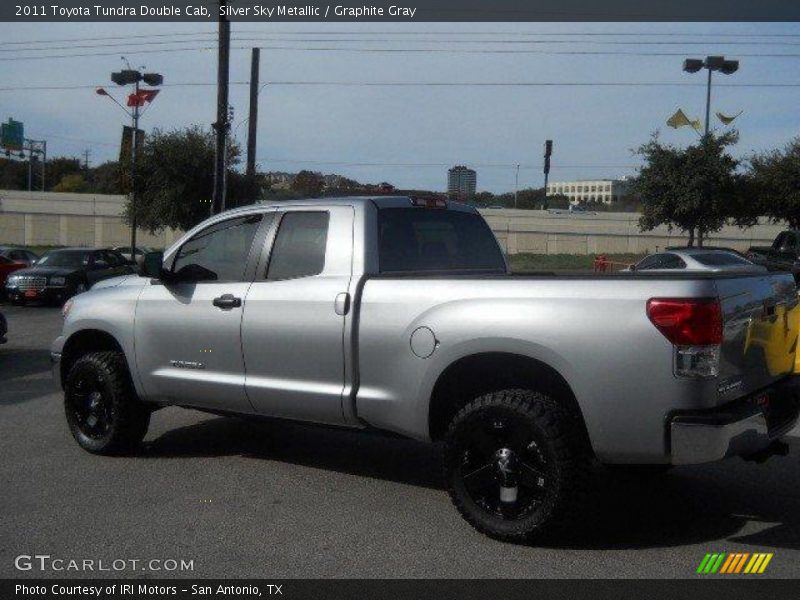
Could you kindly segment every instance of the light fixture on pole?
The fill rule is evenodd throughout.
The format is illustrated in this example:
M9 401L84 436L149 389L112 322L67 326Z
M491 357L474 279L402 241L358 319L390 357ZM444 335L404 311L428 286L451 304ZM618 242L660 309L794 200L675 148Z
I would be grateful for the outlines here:
M139 88L141 82L153 87L163 85L163 75L156 73L143 73L137 69L128 68L111 74L111 81L119 86L134 85L134 92L128 96L126 108L102 87L95 89L98 95L107 97L120 107L131 119L132 125L130 164L131 229L131 260L135 260L137 222L135 177L139 128L140 108L146 103L151 103L159 90Z
M739 61L726 59L724 56L707 56L705 60L699 59L685 59L683 65L683 71L690 73L695 73L704 68L708 70L707 83L705 129L705 136L709 134L711 94L712 72L718 71L726 75L730 75L736 72L739 67Z

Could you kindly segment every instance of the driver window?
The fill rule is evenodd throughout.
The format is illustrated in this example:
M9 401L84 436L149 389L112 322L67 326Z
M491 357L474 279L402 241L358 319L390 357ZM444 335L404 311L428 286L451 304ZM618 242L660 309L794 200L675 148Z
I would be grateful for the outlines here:
M173 272L177 273L188 267L205 269L208 273L204 279L210 281L241 281L244 277L246 264L255 234L262 219L262 214L255 214L223 221L210 226L196 234L179 249L173 265Z

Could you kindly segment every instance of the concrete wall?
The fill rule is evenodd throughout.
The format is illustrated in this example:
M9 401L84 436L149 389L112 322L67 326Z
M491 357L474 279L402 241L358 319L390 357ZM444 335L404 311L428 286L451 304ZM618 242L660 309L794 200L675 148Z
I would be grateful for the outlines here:
M672 245L686 244L686 236L677 231L669 232L665 226L649 232L639 232L638 222L639 215L635 213L610 213L582 214L563 211L540 211L488 209L481 212L509 254L519 253L558 254L648 253ZM121 217L125 200L125 196L10 191L0 190L0 244L117 246L129 243L131 233ZM746 230L728 227L710 237L707 243L745 250L752 245L769 245L784 226L763 222ZM141 230L137 236L140 244L160 248L168 247L181 233L168 230L154 236Z
M122 217L126 196L37 192L28 192L12 190L0 190L0 244L64 246L118 246L130 243L130 229ZM170 245L181 233L168 229L155 236L139 229L136 240L139 245L163 248Z
M654 252L667 246L685 245L688 237L680 231L669 231L667 227L659 227L652 231L642 232L638 228L639 213L601 213L591 214L569 213L565 211L536 211L501 209L488 209L481 212L509 254L526 252L541 254L576 254L643 253ZM744 251L752 245L770 245L777 234L784 229L784 225L774 225L762 220L758 225L744 230L729 225L707 239L708 245L725 246Z

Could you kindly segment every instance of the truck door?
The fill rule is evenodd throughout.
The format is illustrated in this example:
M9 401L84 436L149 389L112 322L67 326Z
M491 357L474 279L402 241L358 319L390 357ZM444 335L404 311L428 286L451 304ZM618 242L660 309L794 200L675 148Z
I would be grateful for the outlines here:
M344 381L344 329L349 310L349 290L352 268L354 211L351 206L295 207L277 212L278 225L271 246L268 242L245 305L242 326L242 341L246 372L245 385L250 402L259 414L334 424L343 423L342 400Z
M213 223L195 234L179 248L169 269L176 275L187 274L187 279L171 283L154 281L146 285L137 303L135 323L135 340L137 369L149 400L240 412L253 412L244 391L244 365L242 355L240 330L243 307L271 216L267 213L240 216Z

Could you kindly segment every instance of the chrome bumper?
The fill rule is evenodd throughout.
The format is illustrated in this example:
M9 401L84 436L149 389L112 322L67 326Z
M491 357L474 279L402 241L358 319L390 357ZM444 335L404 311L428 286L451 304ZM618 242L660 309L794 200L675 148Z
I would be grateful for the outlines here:
M786 396L797 394L797 378L793 378L770 393L776 397L772 402L792 402L792 408L786 412L785 418L779 424L770 424L768 416L762 408L742 402L732 406L723 407L712 413L676 415L671 419L669 427L671 463L675 465L699 464L720 460L727 457L752 455L766 448L793 428L798 421L798 409L794 399Z

